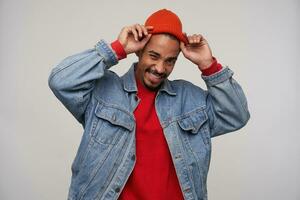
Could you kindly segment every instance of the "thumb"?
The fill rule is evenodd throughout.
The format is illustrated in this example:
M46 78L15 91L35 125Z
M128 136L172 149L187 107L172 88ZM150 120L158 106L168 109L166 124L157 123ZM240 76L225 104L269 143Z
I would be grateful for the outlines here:
M186 49L185 45L181 40L180 42L180 48L183 54L185 55L186 51Z

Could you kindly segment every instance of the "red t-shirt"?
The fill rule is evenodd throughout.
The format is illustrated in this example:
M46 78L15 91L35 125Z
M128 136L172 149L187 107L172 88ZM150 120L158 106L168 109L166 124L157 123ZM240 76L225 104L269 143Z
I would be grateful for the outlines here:
M168 199L177 200L182 200L183 198L182 194L175 170L167 143L155 109L155 102L156 92L148 90L137 80L138 93L137 94L140 99L140 101L134 113L136 120L136 164L119 198L121 200L164 200Z

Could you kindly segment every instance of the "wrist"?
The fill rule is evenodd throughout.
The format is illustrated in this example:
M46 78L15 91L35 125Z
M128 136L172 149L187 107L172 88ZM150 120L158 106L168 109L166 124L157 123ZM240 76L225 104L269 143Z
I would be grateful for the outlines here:
M208 76L213 74L221 70L222 69L222 65L219 63L217 61L215 57L213 57L213 60L212 63L209 65L210 66L204 69L201 69L199 66L199 69L203 72L201 73L205 76Z
M212 57L209 59L207 59L202 61L198 64L198 68L201 70L205 70L209 68L213 63L215 59Z
M127 54L123 46L118 39L113 42L111 44L112 49L114 50L118 58L118 60L119 60L123 59L127 57Z

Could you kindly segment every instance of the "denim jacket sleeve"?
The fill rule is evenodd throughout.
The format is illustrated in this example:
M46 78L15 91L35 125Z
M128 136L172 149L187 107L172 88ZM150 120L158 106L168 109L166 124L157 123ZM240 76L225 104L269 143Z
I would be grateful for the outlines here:
M117 58L114 52L107 43L101 40L96 44L94 49L87 50L85 51L66 58L53 69L49 77L48 82L49 86L55 95L64 105L72 114L78 121L84 125L84 115L85 111L90 99L92 91L95 85L95 81L103 76L105 71L118 62Z
M207 86L207 107L206 107L208 115L210 127L211 127L211 137L217 136L223 134L240 129L246 124L250 117L247 104L247 100L241 87L232 77L233 73L228 67L224 67L221 71L209 76L202 76Z

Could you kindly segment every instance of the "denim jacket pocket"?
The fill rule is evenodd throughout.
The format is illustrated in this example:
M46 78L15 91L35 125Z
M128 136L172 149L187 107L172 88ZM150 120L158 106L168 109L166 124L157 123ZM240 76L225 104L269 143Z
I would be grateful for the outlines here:
M98 103L95 110L96 120L96 124L94 130L92 130L92 136L96 142L98 142L104 144L113 144L117 143L117 142L122 135L129 131L133 131L134 125L134 120L132 116L127 112L113 105L109 105L101 103Z
M198 109L196 110L182 115L178 121L178 123L181 129L186 132L191 134L190 139L191 140L193 140L193 135L200 134L202 135L203 141L207 146L210 142L209 131L205 124L207 122L208 118L206 112L202 109Z

